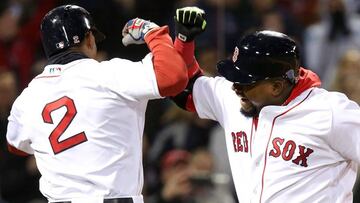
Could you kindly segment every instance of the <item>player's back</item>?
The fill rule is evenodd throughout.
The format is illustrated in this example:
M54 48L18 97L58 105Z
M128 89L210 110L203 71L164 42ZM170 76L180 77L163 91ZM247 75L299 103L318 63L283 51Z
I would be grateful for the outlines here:
M109 61L101 63L91 59L82 59L63 65L49 65L45 67L44 72L35 78L23 92L15 102L10 120L17 119L21 126L17 126L17 139L22 139L19 144L21 149L36 156L37 165L42 175L40 182L40 189L44 195L51 199L65 199L88 194L108 197L135 196L141 194L142 182L142 158L141 149L145 110L148 99L142 98L135 98L131 92L127 80L137 80L124 71L122 77L114 67L108 67L113 63L123 63L123 67L115 67L130 69L133 63L126 60ZM152 94L157 95L156 90Z

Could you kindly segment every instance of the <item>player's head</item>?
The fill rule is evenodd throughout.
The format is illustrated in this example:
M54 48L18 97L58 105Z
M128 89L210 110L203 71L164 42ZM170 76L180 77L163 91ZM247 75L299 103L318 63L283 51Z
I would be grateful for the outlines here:
M247 115L252 116L258 114L262 107L268 105L282 102L285 92L286 94L297 81L297 77L299 68L299 54L298 47L293 39L282 33L264 30L266 31L258 31L247 35L236 45L232 60L222 60L217 65L219 74L234 83L233 88L236 93L246 102L242 102L242 112Z
M48 58L56 54L64 51L72 47L79 46L89 35L93 36L96 42L102 41L105 37L95 26L94 22L89 12L83 8L75 5L64 5L55 8L47 13L42 20L41 26L40 27L43 46L46 54Z

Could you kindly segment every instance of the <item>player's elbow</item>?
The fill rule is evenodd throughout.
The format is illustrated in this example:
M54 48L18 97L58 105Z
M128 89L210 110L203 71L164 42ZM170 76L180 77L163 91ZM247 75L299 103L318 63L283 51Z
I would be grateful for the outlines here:
M184 61L171 44L167 45L168 44L161 44L162 48L157 51L154 51L154 69L159 89L160 95L163 96L173 96L179 94L183 90L184 90L188 82L188 73L186 65Z
M169 84L168 89L169 89L169 93L166 95L163 96L174 96L182 92L186 87L188 83L188 80L186 68L185 67L185 71L181 71L181 73L178 73L175 80L175 78L172 80L174 81L173 84Z
M186 87L188 82L187 71L185 63L181 63L181 65L177 64L176 66L169 66L167 70L165 71L157 71L156 75L158 83L160 95L165 97L166 96L173 96L178 94L183 91Z

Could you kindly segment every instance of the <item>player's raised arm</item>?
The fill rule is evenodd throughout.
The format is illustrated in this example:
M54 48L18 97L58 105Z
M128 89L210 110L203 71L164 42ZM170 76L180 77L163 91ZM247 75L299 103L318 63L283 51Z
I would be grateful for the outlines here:
M177 9L174 19L175 23L175 33L176 35L174 45L176 50L178 51L185 61L188 71L189 82L185 90L171 99L180 107L188 111L195 111L194 105L192 99L192 90L195 80L202 75L203 72L200 67L194 55L195 45L194 40L196 36L200 34L204 31L206 27L205 12L201 9L197 7L186 7Z
M141 44L146 43L153 54L153 59L154 69L159 90L161 96L173 96L181 92L185 88L188 81L186 66L182 58L175 49L170 36L169 35L169 30L167 26L160 27L154 23L149 21L138 18L129 20L124 27L122 33L123 37L122 42L126 46L130 44Z

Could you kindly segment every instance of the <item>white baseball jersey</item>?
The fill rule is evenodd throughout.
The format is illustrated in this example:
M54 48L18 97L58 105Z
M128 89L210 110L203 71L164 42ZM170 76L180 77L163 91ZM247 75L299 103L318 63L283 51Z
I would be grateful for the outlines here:
M360 111L359 106L340 93L330 92L320 88L313 87L304 91L289 103L283 106L268 106L263 108L260 113L256 130L252 118L244 117L240 112L240 99L231 89L232 83L221 77L212 78L206 77L201 77L196 80L193 90L193 96L196 110L200 117L218 121L225 131L225 136L230 163L237 194L240 202L269 202L273 203L294 202L334 202L338 203L352 202L352 188L356 178L357 166L360 162Z
M64 65L47 65L42 74L38 75L21 94L14 103L9 120L7 139L9 144L36 157L37 165L42 175L40 182L40 191L51 201L67 200L76 197L100 197L101 201L104 198L132 197L142 199L141 195L143 183L142 148L142 140L144 124L145 110L149 99L160 98L152 61L152 55L150 52L140 63L117 58L99 63L92 59L80 59Z

